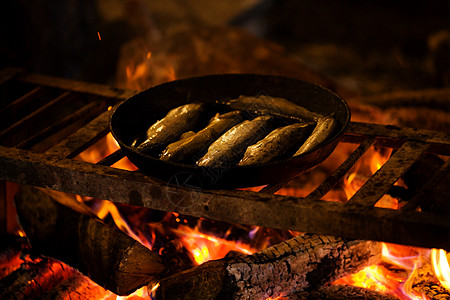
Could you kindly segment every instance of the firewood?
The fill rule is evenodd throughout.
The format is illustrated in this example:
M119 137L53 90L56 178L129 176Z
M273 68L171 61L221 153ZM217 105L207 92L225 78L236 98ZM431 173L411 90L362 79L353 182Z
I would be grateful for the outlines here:
M422 286L418 286L414 287L413 288L414 293L419 296L426 296L426 299L450 299L450 291L441 285L440 285L436 283L429 283L427 284L423 284Z
M438 279L436 278L434 273L433 268L430 263L426 263L414 270L414 274L410 276L412 277L405 284L405 288L418 297L423 297L424 295L426 299L450 299L450 291L443 286L438 283Z
M161 257L116 228L108 226L99 220L91 216L80 214L52 200L51 194L45 193L35 188L24 186L16 196L16 203L19 219L24 230L31 243L32 249L44 255L56 258L77 269L101 286L119 295L126 295L157 278L165 269Z
M325 299L330 300L344 300L353 299L376 300L398 300L398 298L394 296L389 294L385 294L372 290L353 286L345 285L339 285L326 285L322 287L317 290L309 292L305 292L294 295L288 296L287 299L292 300L321 300Z
M304 234L248 256L226 258L205 263L199 266L163 279L157 292L158 299L264 299L270 297L274 298L283 295L300 292L311 291L338 278L359 270L369 265L380 261L381 248L379 242L365 241L345 241L335 237L311 234Z
M74 270L65 269L63 264L60 262L46 258L35 262L31 262L22 264L21 267L0 280L0 299L22 299L37 298L39 295L52 288L62 281L70 277Z
M42 300L63 300L68 299L72 300L81 299L104 299L108 296L112 296L111 292L104 289L91 281L85 276L77 272L74 272L73 276L62 282L49 291L39 297Z
M21 237L17 235L11 235L7 234L1 235L0 233L0 239L2 243L0 246L0 279L4 277L9 274L16 269L19 268L23 261L20 257L22 253L22 250L26 248L27 244L26 239Z

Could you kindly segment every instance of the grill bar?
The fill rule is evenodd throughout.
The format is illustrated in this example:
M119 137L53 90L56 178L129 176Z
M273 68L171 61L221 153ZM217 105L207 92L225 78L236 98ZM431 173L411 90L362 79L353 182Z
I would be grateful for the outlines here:
M369 239L408 244L417 246L442 248L450 250L450 220L446 218L437 218L435 215L421 212L408 212L372 207L368 207L363 210L347 207L344 204L319 200L311 200L285 196L245 191L223 190L197 190L170 186L137 172L132 172L70 159L59 159L50 155L34 153L18 149L0 147L1 154L0 163L3 167L0 178L6 180L87 196L166 211L175 211L183 214L234 223L249 224L276 228L335 235L348 238ZM185 199L182 206L179 199Z
M44 90L40 87L36 87L31 91L11 103L10 103L1 109L0 110L0 117L2 120L2 124L6 124L11 125L8 119L12 116L14 115L14 116L18 115L20 110L21 110L27 105L39 98L44 94Z
M356 193L352 198L347 201L346 206L373 206L398 180L424 152L429 146L429 144L418 141L406 141L392 156Z
M450 170L450 159L448 159L439 169L427 182L424 186L422 186L420 190L415 193L414 195L402 209L404 211L411 211L416 209L419 205L420 199L427 199L427 196L431 190L435 188L437 184L441 183L444 178L449 174Z
M374 139L370 137L365 140L365 141L361 143L358 147L341 165L336 171L332 174L317 188L307 196L307 199L321 199L326 193L330 191L330 189L336 185L342 178L355 164L374 143Z
M118 150L107 156L100 161L96 163L97 165L110 166L117 162L125 156L121 149Z
M55 146L49 149L47 152L49 154L55 155L61 158L66 158L64 157L72 158L76 156L93 144L108 133L108 128L107 124L111 113L110 111L105 111L85 126L80 129L75 133Z
M74 122L81 119L89 118L93 115L98 115L98 114L102 108L96 103L90 103L80 109L56 122L56 123L48 127L37 133L25 140L17 144L16 147L23 149L29 148L33 145L37 143L37 141L42 140L48 137L65 128Z
M438 131L422 129L410 128L388 125L384 125L356 122L351 122L341 142L358 143L362 143L366 137L374 137L376 141L376 146L398 149L408 140L412 140L421 141L425 143L431 143L430 148L425 152L436 154L450 156L450 148L448 147L450 139L450 132Z
M176 187L149 177L138 171L134 172L108 167L124 156L121 151L115 152L98 163L94 164L72 159L108 133L109 110L104 106L104 112L88 123L81 125L78 131L56 143L50 144L46 153L13 148L4 145L0 146L0 180L4 180L50 188L55 190L167 211L173 211L193 216L238 223L335 235L348 238L369 239L426 247L432 247L450 250L450 220L444 217L411 209L396 210L372 207L423 152L450 155L450 134L445 132L352 122L341 141L360 145L336 171L306 198L292 197L270 194L283 186L285 182L269 185L260 192L225 190L201 190ZM319 199L335 185L372 145L398 149L381 169L371 177L347 204L323 201ZM10 76L6 70L0 73L0 80L6 78L0 86L12 81L17 81L43 88L54 88L85 97L113 105L134 94L132 91L123 91L102 86L17 72ZM449 172L448 163L440 171L442 177ZM33 143L45 137L40 135ZM80 116L75 113L68 116ZM178 201L184 199L183 205Z
M70 94L70 92L66 91L61 95L48 103L42 106L24 118L18 121L9 127L4 130L0 132L0 141L8 140L16 134L21 130L26 127L31 126L32 124L37 122L40 117L40 114L44 114L49 111L52 110L55 105L63 101L65 101ZM9 146L14 146L14 142L8 142Z

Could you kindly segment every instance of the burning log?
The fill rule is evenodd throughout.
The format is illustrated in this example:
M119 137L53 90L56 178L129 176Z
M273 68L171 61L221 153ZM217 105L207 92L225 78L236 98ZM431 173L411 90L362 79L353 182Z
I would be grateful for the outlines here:
M22 187L16 198L16 204L20 221L27 236L31 240L32 249L48 256L56 258L79 270L101 286L120 295L126 295L140 287L147 284L166 270L159 255L154 253L144 246L116 228L109 227L96 218L78 213L53 201L51 195L30 187Z
M431 265L432 264L427 263L415 269L409 280L405 283L410 291L414 296L421 297L425 299L450 299L450 291L443 286L439 284Z
M0 280L0 299L26 299L32 297L36 297L41 294L50 289L62 281L70 277L73 272L72 270L64 269L64 265L60 262L45 258L40 261L31 263L25 263L18 269Z
M341 285L336 284L332 285L327 285L322 287L317 290L311 292L307 292L301 293L293 297L289 297L289 299L306 300L320 300L324 299L333 300L361 299L370 300L398 300L398 298L392 295L388 294L384 294L368 289L347 285Z
M26 239L19 236L13 235L0 235L0 240L2 241L2 245L0 247L0 279L4 277L12 272L20 266L24 262L20 257L22 250L26 248L27 243Z
M71 299L71 300L78 299L104 299L112 293L97 285L81 274L77 272L74 272L73 276L63 281L56 286L52 289L44 294L40 296L40 299L56 300Z
M236 299L261 299L299 292L307 292L316 289L341 277L361 269L380 260L381 248L379 242L365 241L347 241L329 236L310 234L304 234L249 256L235 257L227 257L223 259L208 262L194 268L163 279L157 292L158 299L213 299L217 298Z

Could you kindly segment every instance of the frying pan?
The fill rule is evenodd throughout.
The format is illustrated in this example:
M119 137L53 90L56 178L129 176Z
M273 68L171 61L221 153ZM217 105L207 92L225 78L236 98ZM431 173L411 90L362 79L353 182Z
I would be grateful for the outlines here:
M220 74L176 80L156 86L135 95L126 100L116 107L110 118L110 127L112 134L127 157L145 174L169 182L175 182L180 183L176 177L195 178L196 186L204 188L233 188L257 186L276 182L294 177L314 167L328 157L335 148L339 140L350 120L350 111L345 101L332 92L322 87L296 79L279 76L251 74ZM237 166L221 169L212 169L191 164L186 164L163 161L154 156L143 154L135 150L131 145L136 138L144 134L149 127L158 120L164 117L171 109L188 103L199 102L214 106L217 101L237 98L241 95L253 96L262 94L287 99L312 111L325 115L333 113L338 123L338 128L332 136L315 149L295 157L274 162L247 166Z

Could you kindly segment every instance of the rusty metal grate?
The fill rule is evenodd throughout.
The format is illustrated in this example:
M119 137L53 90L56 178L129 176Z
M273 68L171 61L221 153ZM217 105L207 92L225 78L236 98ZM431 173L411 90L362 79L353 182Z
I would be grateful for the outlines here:
M132 91L120 90L105 86L24 73L16 68L0 71L0 117L1 121L0 144L0 180L49 188L55 190L167 211L172 211L193 216L238 223L326 234L349 238L376 240L424 247L450 249L450 217L418 211L420 197L426 197L428 191L450 171L448 160L426 184L418 189L416 193L401 210L374 207L375 203L385 194L424 152L450 156L450 134L445 132L352 122L341 141L360 145L334 173L329 176L318 188L304 198L274 195L286 182L270 185L257 192L234 190L201 190L172 186L140 173L109 167L115 162L122 158L123 154L119 150L96 164L72 159L108 133L109 107L132 95ZM339 203L320 200L350 169L372 144L397 150L390 158L356 193L347 203ZM180 206L173 201L174 197L188 198L189 205ZM59 113L57 120L51 120L51 111ZM40 107L26 111L37 101ZM20 116L19 120L10 119L11 115Z

